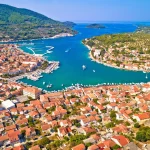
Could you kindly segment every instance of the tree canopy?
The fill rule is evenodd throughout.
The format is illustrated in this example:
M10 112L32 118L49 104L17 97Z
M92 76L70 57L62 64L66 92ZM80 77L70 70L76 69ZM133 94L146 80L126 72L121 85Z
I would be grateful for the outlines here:
M18 8L3 4L0 4L0 41L5 40L24 40L42 38L46 38L51 37L57 34L64 33L76 34L75 33L77 32L73 30L72 31L71 26L67 26L66 23L59 22L45 16L36 12L26 9Z

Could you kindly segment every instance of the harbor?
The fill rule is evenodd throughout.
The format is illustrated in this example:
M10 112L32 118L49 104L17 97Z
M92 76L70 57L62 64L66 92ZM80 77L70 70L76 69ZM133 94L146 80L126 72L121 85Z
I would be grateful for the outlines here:
M109 23L111 24L106 24L106 31L102 32L102 30L96 30L88 28L84 25L80 24L75 27L75 30L83 34L79 34L73 37L69 37L57 39L44 39L40 40L32 41L34 44L33 49L37 55L39 53L39 49L41 54L48 53L44 57L49 61L53 61L53 60L61 62L61 67L53 73L49 74L42 74L43 77L39 78L36 82L32 80L25 78L19 80L30 85L36 86L44 90L49 91L53 91L62 90L66 88L64 87L69 87L73 84L74 85L78 83L87 86L91 85L104 84L104 83L109 84L113 83L115 84L133 83L139 83L143 82L145 83L150 81L150 73L144 73L141 71L138 72L134 71L129 71L118 69L103 65L104 64L99 64L93 61L89 57L89 50L80 42L84 39L89 38L93 36L104 34L108 31L112 33L133 32L136 30L136 27L132 25L113 24ZM26 47L32 47L30 46L24 46L20 48L24 50L24 51L32 54L32 51L27 49ZM48 46L52 46L55 48L49 53L46 51L51 48ZM51 89L46 86L52 84ZM44 84L43 86L43 82L47 82ZM31 41L28 42L31 43Z
M67 87L63 87L63 89L59 90L49 90L49 87L50 89L53 85L54 84L49 84L46 86L48 89L46 91L45 88L37 88L41 90L42 90L43 93L53 93L62 92L66 92L72 90L77 90L85 88L103 87L108 86L106 87L116 86L125 85L123 86L135 85L139 86L139 87L143 85L144 84L146 84L142 82L140 83L135 83L131 82L133 83L123 83L125 84L119 83L106 83L94 85L85 85L77 83L78 84L72 84L71 86ZM34 87L34 86L27 84L23 82L19 81L18 83L22 84L26 86ZM45 81L44 86L46 83Z
M2 79L10 81L17 82L17 81L22 79L25 78L29 79L33 81L37 81L44 76L42 75L43 73L48 74L53 73L53 71L59 68L59 62L54 61L50 61L48 66L45 70L39 69L38 69L35 71L30 72L23 74L21 74L21 75L10 78L4 78L0 77L0 79Z
M29 79L35 81L36 81L43 77L41 74L44 73L48 74L53 73L53 71L59 68L59 62L52 61L54 62L49 62L49 66L44 70L40 70L42 69L39 70L38 68L38 70L34 72L30 75L27 75L27 79Z
M34 49L35 48L30 47L26 47L27 49L31 51L34 56L41 57L45 57L43 56L51 53L54 51L51 51L55 48L52 46L46 46L44 47L48 48L45 53L41 54L37 54ZM30 44L32 43L27 44L27 43L23 44L20 44L20 46L34 46L34 43Z

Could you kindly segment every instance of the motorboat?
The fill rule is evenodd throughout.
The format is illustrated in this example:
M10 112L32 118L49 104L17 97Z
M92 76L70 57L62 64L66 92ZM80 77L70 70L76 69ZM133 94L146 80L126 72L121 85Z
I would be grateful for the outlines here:
M86 68L86 66L84 65L82 67L84 71Z

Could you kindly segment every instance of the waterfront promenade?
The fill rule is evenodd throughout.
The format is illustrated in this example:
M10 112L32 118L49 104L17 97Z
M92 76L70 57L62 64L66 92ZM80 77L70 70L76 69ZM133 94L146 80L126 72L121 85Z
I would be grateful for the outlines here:
M18 80L25 78L26 78L36 81L34 80L38 80L42 73L51 73L55 70L59 68L59 62L51 61L50 63L49 61L49 65L45 70L39 69L38 69L35 71L22 74L21 75L10 78L4 78L0 77L0 79L6 80L9 81L16 82ZM35 78L33 78L34 75Z

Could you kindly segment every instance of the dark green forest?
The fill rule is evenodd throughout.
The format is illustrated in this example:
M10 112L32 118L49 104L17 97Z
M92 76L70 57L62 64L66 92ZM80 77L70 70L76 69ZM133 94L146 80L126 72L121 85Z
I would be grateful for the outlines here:
M46 38L51 37L57 34L64 33L69 33L74 34L77 32L73 30L72 30L70 26L68 26L62 22L56 21L43 15L33 11L26 9L13 7L8 5L2 4L0 4L0 41L5 40L24 40L29 39Z

